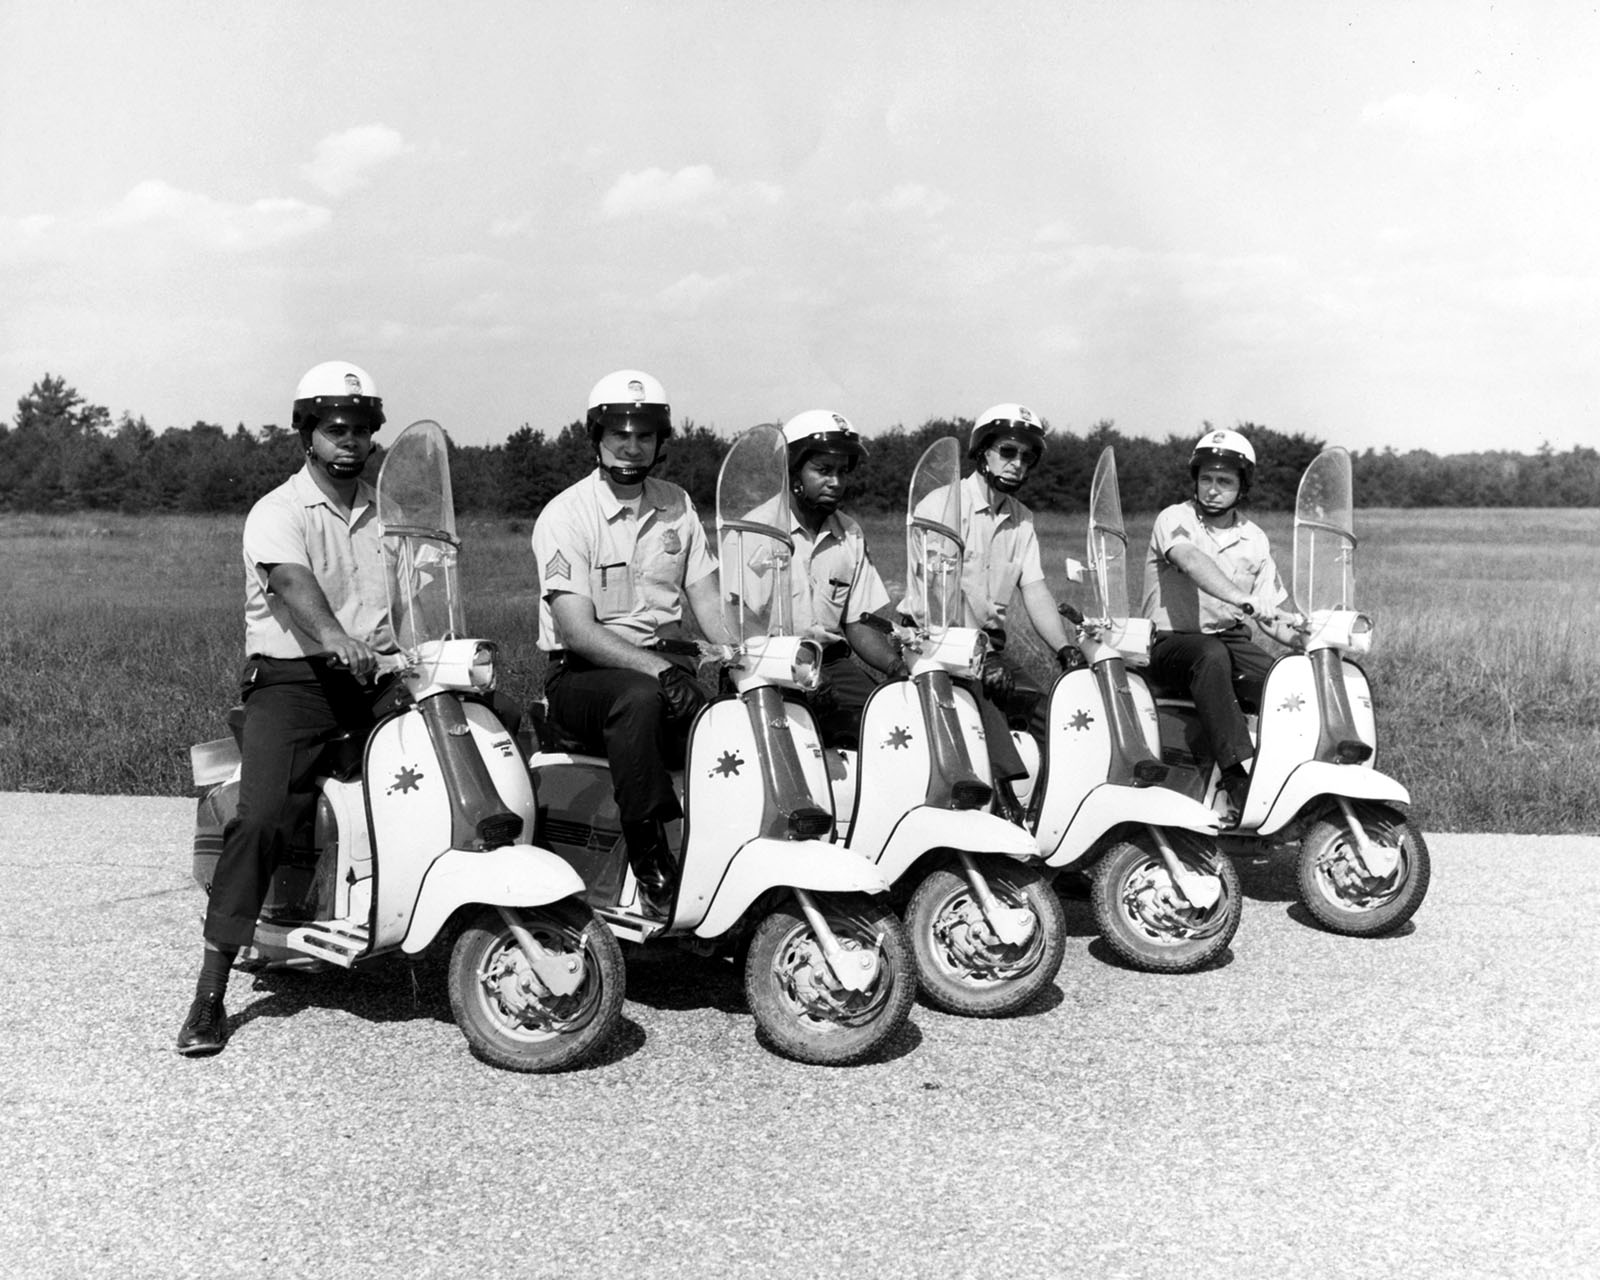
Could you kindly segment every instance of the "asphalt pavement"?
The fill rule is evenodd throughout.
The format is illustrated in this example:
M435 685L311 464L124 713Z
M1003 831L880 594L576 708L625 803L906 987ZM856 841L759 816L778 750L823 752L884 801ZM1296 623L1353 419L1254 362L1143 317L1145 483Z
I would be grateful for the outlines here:
M761 1047L732 966L679 954L630 957L623 1032L594 1066L552 1078L504 1073L476 1061L452 1021L437 975L396 963L368 972L234 977L230 1046L216 1058L186 1061L171 1051L199 965L201 895L189 877L192 801L0 793L0 1274L7 1276L910 1276L1600 1276L1600 838L1430 835L1434 885L1414 921L1393 938L1364 942L1323 933L1297 905L1286 862L1244 863L1245 915L1226 962L1201 974L1161 977L1126 970L1096 938L1086 902L1068 899L1069 950L1056 986L1020 1017L965 1021L917 1005L907 1029L880 1059L851 1070L798 1066Z

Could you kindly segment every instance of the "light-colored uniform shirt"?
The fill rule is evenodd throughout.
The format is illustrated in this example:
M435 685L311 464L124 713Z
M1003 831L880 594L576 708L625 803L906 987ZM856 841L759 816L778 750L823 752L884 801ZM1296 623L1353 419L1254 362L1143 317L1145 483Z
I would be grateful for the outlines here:
M246 602L245 655L279 658L301 658L322 652L323 646L296 626L283 599L269 591L267 565L295 564L311 570L338 622L350 636L384 652L396 648L389 615L388 582L379 535L375 493L365 481L359 481L348 522L304 467L257 501L247 516L243 538Z
M565 649L549 604L554 594L570 592L590 600L601 625L639 646L655 640L663 627L682 621L682 590L717 570L696 510L684 489L669 482L646 477L641 498L626 503L618 499L598 469L549 501L536 521L531 540L540 581L538 647L549 652Z
M1234 525L1219 529L1206 524L1192 500L1165 508L1156 518L1148 545L1141 612L1161 631L1194 632L1219 632L1235 626L1245 619L1241 611L1202 590L1169 559L1172 548L1185 541L1207 555L1238 589L1255 600L1266 599L1277 605L1289 596L1280 579L1265 532L1241 515L1236 515Z
M1045 580L1032 511L1012 495L998 494L976 470L960 483L961 534L964 542L962 573L963 614L959 625L973 627L1005 626L1009 606L1017 588ZM916 603L909 591L899 607L902 612L916 613Z
M890 602L882 578L868 556L863 530L855 519L837 510L825 520L815 539L797 519L793 525L794 557L791 581L796 632L828 644L844 639L844 626L876 612Z

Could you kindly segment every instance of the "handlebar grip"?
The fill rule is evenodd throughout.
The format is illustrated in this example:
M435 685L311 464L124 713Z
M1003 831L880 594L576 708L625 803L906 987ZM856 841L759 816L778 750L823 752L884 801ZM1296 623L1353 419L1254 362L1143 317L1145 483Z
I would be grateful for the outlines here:
M1081 626L1084 621L1084 615L1072 604L1063 602L1058 605L1058 613L1069 620L1075 626Z

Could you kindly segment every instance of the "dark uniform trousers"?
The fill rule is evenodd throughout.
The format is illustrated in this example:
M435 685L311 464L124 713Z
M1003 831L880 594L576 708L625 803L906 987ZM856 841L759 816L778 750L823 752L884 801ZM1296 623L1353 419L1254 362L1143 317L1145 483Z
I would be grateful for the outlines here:
M671 822L683 814L671 782L670 770L682 767L688 725L669 726L657 678L624 668L598 667L569 652L551 662L543 685L551 718L587 752L607 757L622 823ZM670 660L694 673L694 660L663 653Z
M1025 728L1037 742L1041 760L1044 756L1048 734L1048 713L1049 691L1041 686L1025 668L1002 653L997 655L1011 673L1013 681L1012 695L1002 704L998 704L984 692L981 681L973 680L969 686L975 697L984 731L993 777L998 782L1011 782L1026 776L1027 769L1010 736L1012 727Z
M204 938L226 951L249 945L276 866L313 810L315 771L327 742L347 732L362 741L402 691L397 681L370 687L323 659L281 659L252 657L240 673L244 713L241 747L241 778L236 815L225 828L223 848L214 872L204 928Z
M1259 701L1266 676L1274 658L1250 639L1250 630L1242 624L1217 633L1155 632L1148 673L1153 685L1181 696L1186 693L1195 703L1201 727L1216 763L1225 770L1255 755L1240 700L1255 706Z
M848 644L842 641L824 646L822 671L830 694L823 705L811 704L823 746L851 750L858 749L861 723L865 702L879 683L861 664L853 659Z

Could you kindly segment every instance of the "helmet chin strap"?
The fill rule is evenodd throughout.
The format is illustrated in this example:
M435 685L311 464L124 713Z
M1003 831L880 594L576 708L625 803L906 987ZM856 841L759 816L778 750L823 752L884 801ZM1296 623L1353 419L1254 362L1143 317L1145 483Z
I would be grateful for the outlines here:
M623 487L630 487L642 484L659 460L661 452L658 442L654 458L647 464L621 462L608 450L602 446L596 446L597 462L600 468L609 476L613 483Z
M1023 482L1021 478L1014 480L1009 480L995 474L989 469L987 462L980 462L979 468L987 483L990 487L1006 495L1013 494L1021 488Z

